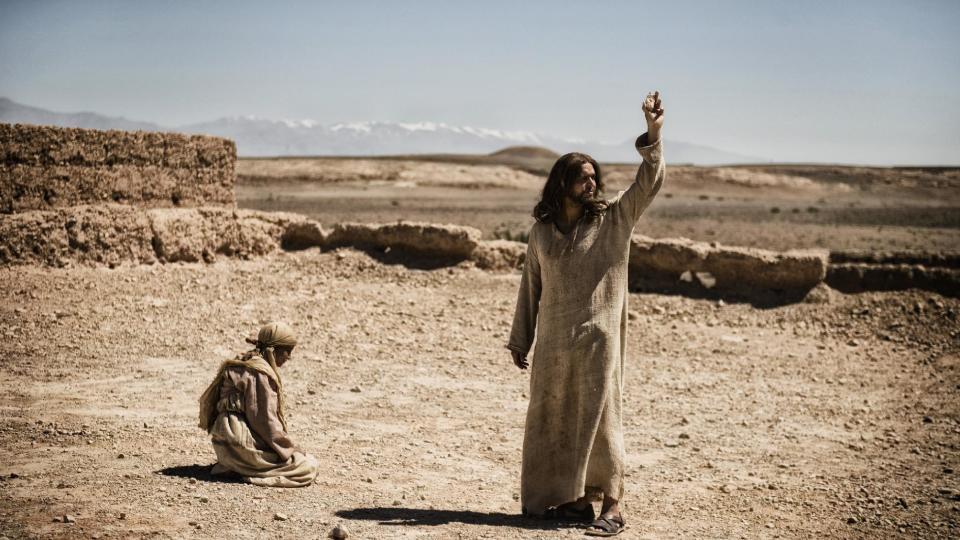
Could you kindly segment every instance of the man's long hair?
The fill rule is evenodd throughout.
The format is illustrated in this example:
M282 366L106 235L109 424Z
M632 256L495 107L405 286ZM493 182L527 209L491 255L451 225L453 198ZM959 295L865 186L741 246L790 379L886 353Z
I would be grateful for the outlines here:
M602 197L604 185L600 166L590 155L574 152L561 156L553 165L543 189L541 199L536 205L533 211L533 216L538 222L547 223L554 223L562 210L564 197L581 174L583 164L590 163L595 171L596 190L591 200L582 202L586 215L597 218L607 211L608 203Z

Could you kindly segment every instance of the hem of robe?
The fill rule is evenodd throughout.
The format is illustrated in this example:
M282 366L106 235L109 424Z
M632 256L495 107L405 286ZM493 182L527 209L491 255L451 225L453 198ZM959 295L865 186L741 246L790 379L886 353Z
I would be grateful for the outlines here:
M523 511L528 514L541 515L550 508L575 501L584 496L593 497L607 495L621 502L625 491L625 466L626 456L621 442L620 446L621 452L617 452L610 446L611 440L600 438L611 436L603 428L608 412L610 398L604 397L604 404L597 415L597 421L584 461L578 463L575 469L578 473L567 478L566 489L555 482L548 482L544 489L524 489L530 484L537 486L537 482L528 476L524 470L521 474L521 502ZM524 434L524 460L528 459L526 446L528 434ZM622 434L622 423L618 418L615 424L619 426L618 432ZM622 392L617 398L622 404ZM528 407L528 421L531 412ZM598 446L598 441L604 443Z
M561 490L556 490L551 493L538 493L534 496L529 495L525 497L522 494L523 490L521 485L521 506L525 514L536 515L542 515L549 509L566 503L573 502L585 496L592 501L601 501L605 494L622 502L625 492L624 474L620 473L617 478L611 477L608 481L610 493L604 487L584 483L580 489L569 490L568 495L563 495Z
M570 490L560 489L549 489L539 490L535 489L525 490L523 486L525 478L521 477L521 506L524 514L539 516L544 514L549 509L567 503L575 501L585 496L592 501L600 501L606 495L622 502L625 491L625 471L621 468L620 472L613 472L606 474L597 472L593 460L593 447L590 452L587 456L582 478L574 479L569 485L578 486ZM625 460L625 456L613 456L621 465ZM598 476L607 476L606 479L596 482ZM594 436L594 445L599 434L599 430ZM590 481L586 479L593 477Z
M319 463L313 456L296 451L286 461L272 451L262 449L256 444L256 440L245 420L235 413L221 413L217 418L211 431L212 441L218 462L213 469L218 472L229 471L239 474L246 481L255 485L270 487L306 487L314 481L319 472Z

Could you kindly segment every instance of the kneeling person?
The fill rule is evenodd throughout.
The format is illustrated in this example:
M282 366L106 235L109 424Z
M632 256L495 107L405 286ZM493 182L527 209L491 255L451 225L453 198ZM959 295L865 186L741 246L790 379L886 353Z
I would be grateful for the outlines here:
M215 378L200 398L199 426L210 433L218 461L212 470L213 474L237 473L249 482L257 485L279 487L304 487L313 482L318 473L318 461L294 444L288 435L283 406L282 383L278 368L289 360L297 341L292 329L284 323L271 323L262 327L256 339L246 339L256 348L233 359L223 362Z

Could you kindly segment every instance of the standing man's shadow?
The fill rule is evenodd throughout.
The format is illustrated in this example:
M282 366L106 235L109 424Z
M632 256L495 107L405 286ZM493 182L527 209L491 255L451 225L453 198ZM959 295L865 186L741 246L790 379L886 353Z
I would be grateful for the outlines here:
M365 521L377 521L381 525L406 526L438 526L453 523L482 526L511 527L532 530L558 530L574 528L582 528L583 524L560 522L526 518L521 515L498 512L480 512L461 510L440 510L394 507L372 507L335 511L338 517L350 520ZM239 475L211 475L212 465L203 465L195 464L167 467L155 472L161 475L192 479L204 482L245 483Z
M581 528L585 525L527 518L517 514L508 514L500 512L487 513L462 510L440 510L394 507L371 507L369 508L357 508L350 510L342 510L335 512L338 517L351 520L376 521L381 525L412 526L436 526L454 523L483 526L511 527L535 530L557 530L573 528Z

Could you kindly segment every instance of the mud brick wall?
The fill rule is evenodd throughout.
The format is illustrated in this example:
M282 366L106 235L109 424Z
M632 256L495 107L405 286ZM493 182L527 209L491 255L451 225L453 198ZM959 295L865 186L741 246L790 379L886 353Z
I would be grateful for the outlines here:
M748 292L759 290L808 291L821 282L826 275L829 255L826 250L798 250L779 252L750 248L715 245L683 238L673 239L655 239L635 234L632 238L629 259L630 281L633 286L642 288L649 285L654 288L669 287L680 281L685 273L692 276L700 273L709 274L714 283L708 285L718 290Z
M169 133L108 131L42 126L0 124L0 214L36 210L47 210L78 205L117 203L141 207L192 207L218 205L235 206L235 172L236 148L232 141L215 137Z

